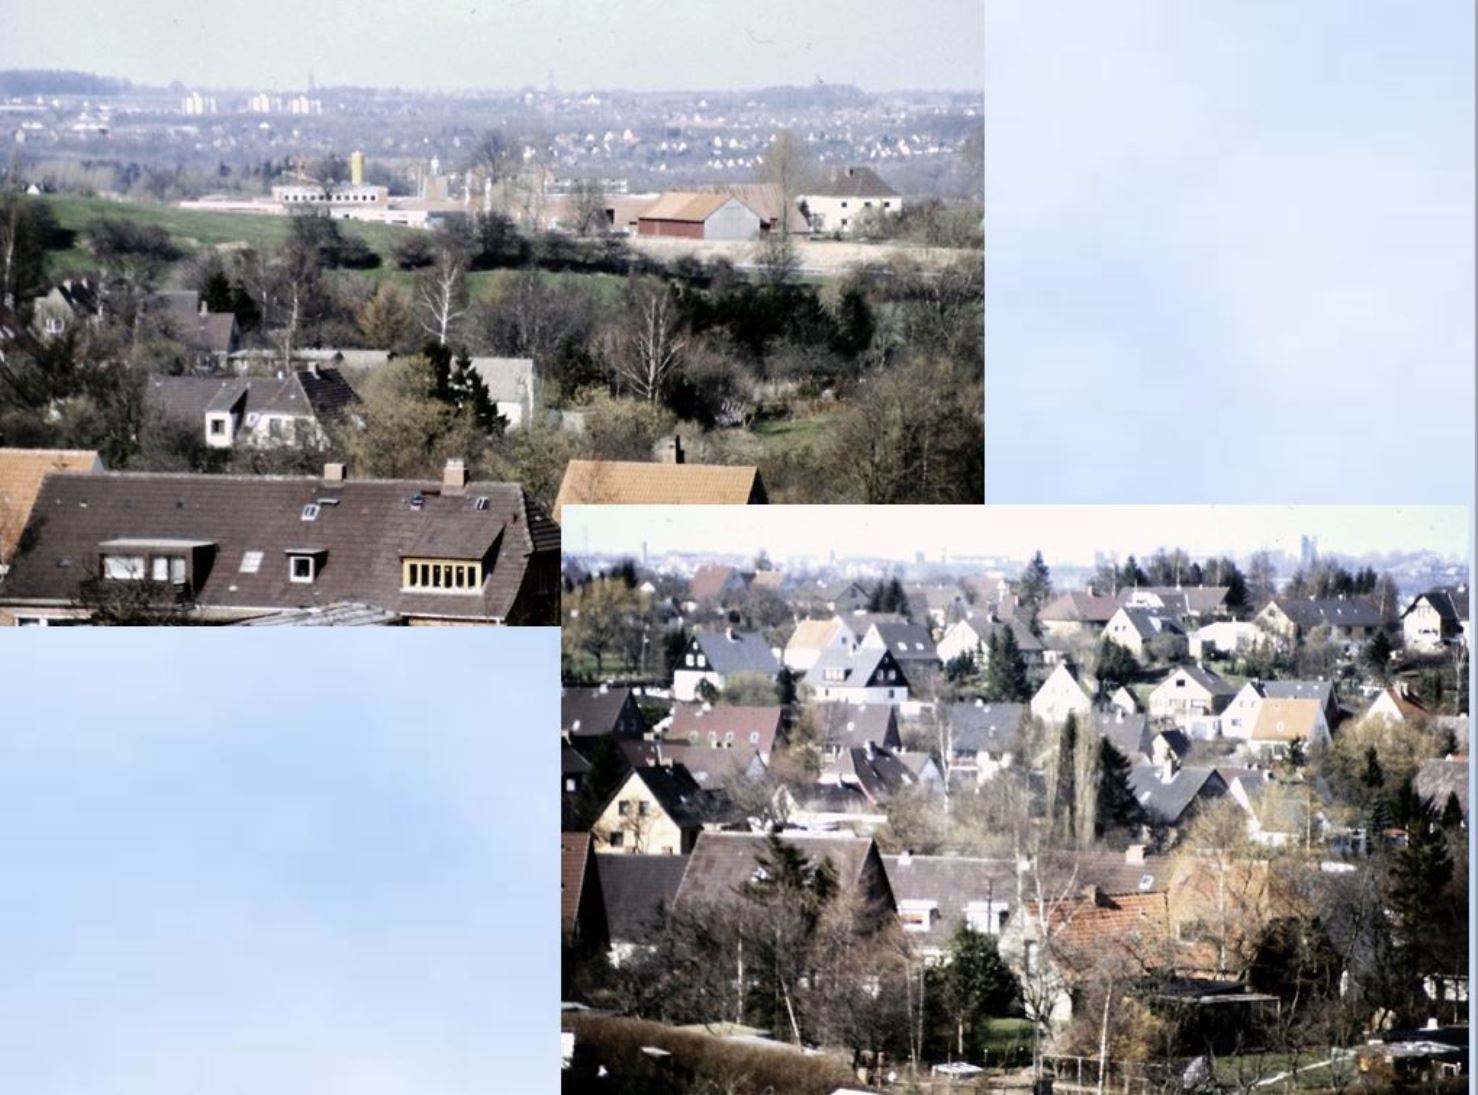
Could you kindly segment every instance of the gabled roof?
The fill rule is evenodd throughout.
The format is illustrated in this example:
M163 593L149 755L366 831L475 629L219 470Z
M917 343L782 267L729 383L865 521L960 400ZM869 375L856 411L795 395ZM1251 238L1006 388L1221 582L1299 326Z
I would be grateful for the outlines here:
M758 469L753 466L742 466L574 460L567 465L554 507L554 518L558 521L564 505L582 504L660 505L664 504L721 505L765 504L767 497Z
M163 418L199 426L208 412L228 412L242 416L253 413L302 417L314 417L332 414L357 401L359 397L337 369L298 370L285 378L216 378L151 375L145 393L146 406Z
M1404 682L1398 682L1383 690L1382 695L1395 707L1401 719L1422 719L1430 716L1431 712L1417 697ZM1381 699L1378 695L1376 703Z
M689 857L685 855L627 854L597 856L596 861L611 937L613 941L643 944L655 941L665 912L674 903Z
M844 756L843 776L851 775L871 801L880 802L895 794L919 785L919 776L889 750L870 744L866 746L850 748Z
M24 543L2 592L6 602L72 603L82 582L98 575L100 545L115 540L186 540L209 544L194 574L195 603L213 609L283 609L352 601L366 601L401 615L484 621L507 618L524 586L530 560L539 552L545 558L559 551L559 529L516 483L471 482L462 494L444 491L441 483L417 480L321 480L315 477L243 476L106 472L92 475L48 475L35 502ZM483 585L463 592L403 590L402 559L439 553L446 558L484 561ZM286 555L310 548L321 554L321 565L312 584L291 582Z
M1469 592L1466 585L1433 587L1418 595L1403 613L1403 618L1423 602L1430 604L1438 613L1444 622L1455 623L1466 622L1469 618Z
M1161 766L1150 764L1132 766L1129 775L1129 785L1138 803L1153 822L1166 825L1180 825L1194 800L1203 796L1211 797L1226 791L1226 783L1214 768L1184 767L1175 770L1168 781L1163 778Z
M689 584L689 594L692 600L699 601L716 598L722 595L733 580L738 576L738 572L734 567L721 564L708 564L698 568Z
M567 938L576 930L581 905L586 896L584 886L591 849L591 838L589 833L579 832L561 832L561 930Z
M956 753L966 752L999 754L1017 747L1019 732L1029 717L1028 705L1016 703L987 703L979 701L954 703L945 708L945 714L950 721L953 749Z
M480 376L487 388L489 396L494 402L521 403L532 397L535 376L533 358L492 357L471 357L470 362L472 367Z
M1230 696L1236 694L1237 688L1213 671L1194 663L1186 663L1176 667L1154 691L1170 687L1169 682L1179 675L1183 675L1213 696Z
M703 832L697 837L676 898L678 904L697 901L724 902L738 899L745 885L754 880L759 858L768 855L768 836L754 834ZM782 842L799 851L814 865L829 859L843 892L855 891L871 865L876 868L886 890L886 879L875 845L870 838L785 833L781 837ZM890 892L887 899L891 908Z
M173 336L181 343L199 352L225 355L234 350L238 335L236 319L233 313L198 313L188 316L171 316Z
M624 791L625 784L632 778L639 780L670 819L681 829L698 828L705 821L713 817L723 804L723 800L701 786L683 764L666 765L635 768L612 795L611 801L618 799Z
M864 746L870 742L882 745L887 744L890 726L896 731L896 706L881 704L854 704L828 702L817 705L818 743L830 747L850 748L854 746Z
M721 675L751 672L773 677L779 672L780 666L764 637L756 632L727 629L723 631L696 631L692 638L702 651L711 669Z
M660 196L640 213L640 220L664 220L701 223L705 221L732 199L749 208L746 203L726 191L702 192L691 190L687 191L669 191ZM750 212L759 217L759 211L750 208Z
M1165 608L1174 612L1196 615L1214 611L1223 605L1229 593L1229 586L1153 586L1125 587L1119 590L1117 600L1126 604L1133 600L1136 594L1148 594L1160 600Z
M1076 951L1084 955L1099 954L1117 948L1125 948L1146 964L1153 965L1170 937L1169 907L1167 893L1154 891L1146 893L1086 896L1072 900L1053 902L1046 911L1055 946L1065 951ZM1038 917L1036 902L1028 902L1033 921Z
M811 195L844 198L885 198L898 197L899 193L886 183L872 168L864 166L847 166L834 169L826 174L812 186L805 188L805 193Z
M1125 606L1119 609L1142 641L1149 641L1160 635L1185 636L1184 628L1174 619L1157 611L1146 608Z
M1306 740L1312 735L1324 709L1319 700L1307 698L1276 698L1270 697L1265 699L1258 709L1258 717L1251 734L1251 740L1269 742L1290 742L1294 740Z
M1333 682L1328 680L1270 680L1248 682L1263 698L1276 699L1305 699L1316 700L1322 707L1329 708L1333 706Z
M578 775L583 775L591 771L591 764L582 756L566 741L561 741L561 776Z
M1382 614L1371 601L1363 597L1322 599L1275 597L1270 603L1275 605L1300 628L1311 628L1319 626L1344 627L1380 627L1383 622Z
M1147 717L1143 714L1128 714L1118 711L1095 714L1092 725L1101 737L1107 738L1117 751L1132 763L1148 757L1154 735L1149 728Z
M788 229L791 234L808 234L811 227L794 202L788 204L780 186L774 183L702 184L694 188L697 193L733 196L767 224L778 224L783 210L787 215Z
M1016 905L1017 874L1015 860L958 856L884 855L882 859L896 901L901 907L909 903L935 902L940 915L927 930L915 936L929 946L943 947L960 925L968 924L967 908L972 904L989 905L999 911Z
M1121 607L1114 598L1080 591L1070 591L1060 595L1040 609L1039 620L1058 622L1106 623Z
M897 660L889 650L875 647L861 647L851 650L832 647L824 650L806 674L805 681L813 686L846 687L864 687L886 660L891 660L896 666ZM909 686L904 673L900 666L898 673L900 680L893 682L896 687L905 688ZM842 676L840 680L828 679L827 672L840 669Z
M902 621L895 623L879 622L869 627L869 633L876 632L878 638L900 663L929 663L938 661L937 651L929 629L919 624Z
M583 688L567 687L561 692L561 730L573 736L594 736L613 732L617 727L620 715L633 694L629 688L611 688L605 687Z
M835 638L838 629L841 625L837 618L833 617L825 620L805 619L799 622L786 645L786 650L819 650L823 648Z
M99 454L94 450L0 448L0 561L7 560L16 549L46 475L50 473L85 473L101 471L103 467Z
M712 705L678 703L672 709L672 723L666 735L669 742L705 745L712 740L720 744L727 742L747 750L755 750L767 754L774 748L777 738L781 733L782 707L776 706Z

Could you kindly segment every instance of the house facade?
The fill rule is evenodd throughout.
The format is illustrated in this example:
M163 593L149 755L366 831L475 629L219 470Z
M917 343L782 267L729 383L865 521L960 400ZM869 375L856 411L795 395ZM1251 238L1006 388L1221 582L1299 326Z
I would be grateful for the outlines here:
M812 689L815 699L821 702L841 702L860 705L889 705L905 703L909 698L909 681L892 651L878 648L859 647L853 650L829 650L823 653L805 676L805 683Z
M1214 672L1197 665L1184 665L1177 668L1158 686L1150 692L1148 699L1148 712L1151 718L1171 721L1184 728L1193 718L1220 715L1232 701L1236 691L1234 687Z
M1065 664L1059 664L1046 679L1029 702L1032 716L1048 724L1057 725L1064 724L1071 713L1080 721L1090 714L1093 706L1091 698L1079 680L1075 671Z
M727 628L722 631L700 631L693 635L680 663L674 672L673 695L678 701L691 702L703 699L700 689L705 683L721 693L729 679L738 674L756 674L772 679L778 676L780 663L762 636L757 633Z

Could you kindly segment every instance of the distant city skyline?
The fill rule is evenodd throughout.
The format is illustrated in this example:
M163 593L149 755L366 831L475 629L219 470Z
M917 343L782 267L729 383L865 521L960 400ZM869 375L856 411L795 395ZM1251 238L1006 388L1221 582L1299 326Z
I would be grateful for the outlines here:
M615 5L578 0L539 4L518 0L429 0L412 6L396 0L314 3L262 0L250 5L202 3L186 7L150 0L124 5L81 0L68 8L69 18L87 34L57 34L54 13L40 5L22 5L7 13L7 34L0 46L0 68L73 69L160 87L178 81L190 87L303 90L311 76L319 87L343 85L431 90L510 90L553 82L563 90L737 90L789 84L851 84L869 91L914 89L979 91L984 85L984 6L969 0L920 0L909 7L907 25L879 34L879 27L898 22L901 10L874 0L824 0L804 6L757 0L737 8L631 0Z
M713 507L565 507L564 542L567 553L641 554L644 543L650 556L668 552L756 554L763 549L773 557L837 554L838 558L877 558L911 562L921 550L928 562L938 562L944 550L951 558L988 555L1020 560L1040 549L1050 565L1092 566L1098 553L1146 557L1159 548L1183 548L1195 558L1226 554L1240 557L1258 550L1281 551L1299 559L1305 536L1317 542L1320 555L1358 556L1388 552L1433 553L1448 561L1468 559L1468 510L1460 506L1036 506L990 505L978 507L911 507L813 506L745 507L742 515L715 519Z

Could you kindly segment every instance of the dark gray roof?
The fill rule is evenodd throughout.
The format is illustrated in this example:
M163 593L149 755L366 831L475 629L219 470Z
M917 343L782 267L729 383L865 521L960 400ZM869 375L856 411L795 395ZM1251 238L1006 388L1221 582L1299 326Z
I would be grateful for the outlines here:
M828 173L814 186L806 188L806 192L818 196L854 198L894 198L900 195L890 186L870 167L854 165L834 169Z
M1226 783L1214 768L1194 767L1183 767L1176 770L1168 781L1162 778L1162 767L1151 764L1141 764L1131 768L1129 776L1130 787L1141 808L1153 823L1165 825L1180 825L1191 805L1197 798L1217 796L1226 792Z
M690 902L727 902L738 898L744 886L754 880L758 859L768 854L768 836L752 834L704 832L699 834L689 859L676 900L680 904ZM785 833L782 842L801 852L813 865L829 859L844 894L867 882L870 870L875 869L881 877L881 888L890 908L892 899L875 845L870 838Z
M575 736L591 736L616 732L623 710L632 694L629 688L582 688L568 687L563 690L561 700L561 730Z
M1121 610L1142 640L1148 641L1160 635L1185 635L1184 628L1174 619L1158 611L1146 608L1124 606Z
M282 610L263 616L241 621L240 626L383 626L403 623L402 619L395 613L377 606L360 603L347 602L306 608Z
M945 713L950 720L954 752L982 752L997 754L1013 749L1018 745L1018 734L1030 715L1026 704L1010 703L958 702L945 707Z
M506 619L534 595L529 564L558 568L559 528L517 484L473 482L461 493L444 491L441 483L412 480L325 481L314 477L238 476L132 473L102 473L85 476L48 474L36 500L20 551L0 593L6 602L74 602L82 582L99 575L100 544L115 540L188 540L210 544L198 554L193 583L195 602L202 607L228 610L287 609L363 600L400 615L481 621ZM484 580L479 588L462 592L404 591L401 562L416 547L439 539L445 534L483 560ZM290 582L287 555L303 548L322 552L318 574L312 583Z
M471 366L481 377L487 387L490 398L496 402L523 403L532 397L534 378L534 361L528 358L472 357Z
M1182 672L1190 679L1214 695L1235 695L1237 688L1213 671L1193 663L1178 665L1167 677L1167 681L1178 672Z
M1363 597L1324 599L1303 599L1278 597L1272 601L1300 628L1310 628L1323 625L1334 627L1379 627L1384 622L1381 613L1370 600Z
M572 747L566 742L561 742L561 775L582 775L591 770L591 764Z
M880 622L873 625L885 647L903 665L929 663L939 661L935 644L928 628L918 624L903 622Z
M639 779L673 822L680 828L696 828L706 821L713 820L725 811L726 803L720 794L703 788L683 764L634 768L632 774ZM612 797L618 797L622 790L618 787Z
M1153 735L1149 729L1147 716L1143 714L1130 714L1114 711L1094 715L1094 727L1100 736L1106 737L1125 758L1132 762L1148 757Z
M645 944L655 942L662 925L664 916L676 897L689 857L685 855L620 854L596 856L598 873L612 941Z
M794 788L790 792L800 810L818 812L854 814L871 814L876 812L876 808L861 787L850 783L832 784L815 783Z
M1469 620L1469 591L1465 585L1432 588L1420 594L1404 612L1403 617L1424 600L1430 604L1444 621L1452 623L1460 623Z
M853 650L830 647L821 652L817 660L807 672L805 681L813 686L850 687L864 687L884 663L889 661L896 666L898 661L889 650L872 647L860 647ZM825 675L827 670L840 669L844 674L843 680L828 680ZM908 687L906 676L899 666L899 679L892 685L902 688Z
M151 376L145 393L146 405L163 418L199 425L207 412L259 413L305 417L333 415L359 398L337 369L299 370L286 378L219 378Z
M919 785L918 776L891 752L880 747L869 745L851 748L847 755L849 769L868 798L875 802L880 802L897 793Z
M992 902L998 909L1016 906L1017 872L1014 860L956 856L886 856L882 857L895 900L901 905L907 901L935 901L941 914L928 931L914 936L926 945L943 947L961 924L967 924L966 908L972 903Z
M781 668L765 638L757 633L729 629L724 631L701 631L695 633L694 638L713 670L723 676L748 672L774 677Z
M855 746L864 746L870 742L882 745L889 745L890 730L897 734L897 721L896 706L880 704L853 704L830 702L817 705L818 738L820 744L831 747L849 748Z

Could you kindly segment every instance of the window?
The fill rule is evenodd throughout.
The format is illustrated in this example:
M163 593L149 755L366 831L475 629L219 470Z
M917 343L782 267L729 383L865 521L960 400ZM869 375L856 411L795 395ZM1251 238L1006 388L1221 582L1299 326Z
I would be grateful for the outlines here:
M225 434L226 430L226 422L223 418L213 417L209 420L209 431L212 436L221 436Z
M750 743L756 744L759 743L760 735L758 731L752 731L749 736Z
M310 555L292 555L290 559L290 581L296 583L313 583L315 576L315 559Z
M280 440L283 436L283 419L276 417L272 417L268 419L268 429L269 437Z
M637 813L639 817L645 817L649 815L649 803L645 801L641 801L637 803Z
M103 557L103 575L105 579L120 580L142 580L145 575L145 558L141 555L109 555Z
M405 560L403 564L403 589L436 592L474 592L481 587L483 578L481 563L451 561L447 560Z
M309 503L302 508L301 519L306 522L310 522L316 520L320 513L320 506L315 503Z
M620 831L616 831L609 834L608 839L610 847L622 847L624 844L624 833Z
M567 777L564 782L564 788L566 792L572 793L576 791L576 780L572 777Z
M1033 976L1038 973L1039 957L1039 944L1031 940L1025 945L1025 969L1028 976Z
M882 208L887 209L891 208L891 201L886 201L886 200L882 202Z
M151 580L158 582L169 582L175 584L183 584L186 579L186 559L181 556L154 556L151 560Z
M252 574L258 574L263 557L263 551L248 551L243 554L239 569L239 573Z
M626 800L618 802L618 816L630 816L632 802Z
M689 652L686 656L686 664L689 668L695 666L695 655Z
M55 316L47 316L44 322L44 332L48 335L59 335L64 331L65 327L64 321L60 318Z
M840 202L840 207L844 209L848 208L848 203L845 199Z

